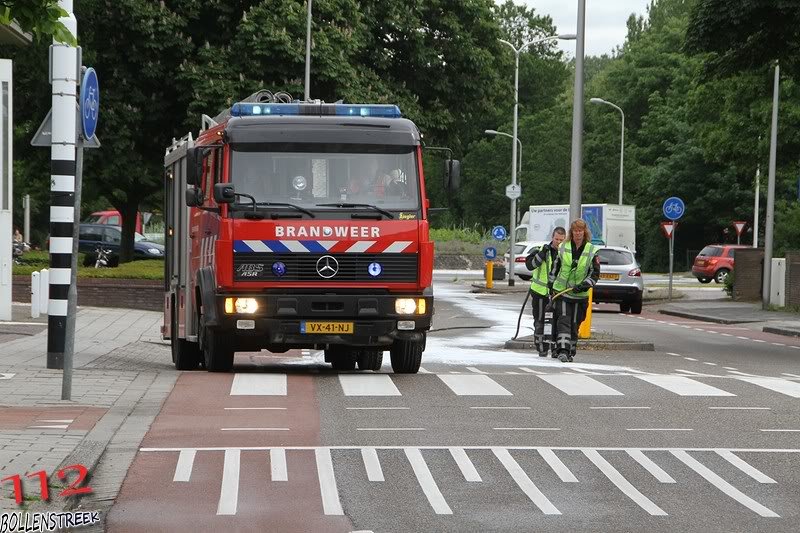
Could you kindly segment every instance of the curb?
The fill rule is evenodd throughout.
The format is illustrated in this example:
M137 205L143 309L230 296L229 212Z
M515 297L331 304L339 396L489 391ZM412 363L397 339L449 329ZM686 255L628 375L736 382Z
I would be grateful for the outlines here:
M599 351L603 350L616 351L655 351L654 344L649 342L629 341L614 341L594 340L578 341L577 349L589 351ZM519 350L535 350L535 344L532 340L512 339L507 341L504 346L506 349Z
M529 291L529 285L516 285L512 288L508 288L506 284L503 289L496 288L488 289L482 284L477 284L473 283L470 291L471 293L494 294L525 293Z
M657 311L661 314L696 320L721 324L741 324L758 322L758 320L727 319L713 316L705 315L682 311L663 309Z
M765 326L762 328L762 332L775 334L792 337L800 337L800 330L796 329L790 329L771 326Z

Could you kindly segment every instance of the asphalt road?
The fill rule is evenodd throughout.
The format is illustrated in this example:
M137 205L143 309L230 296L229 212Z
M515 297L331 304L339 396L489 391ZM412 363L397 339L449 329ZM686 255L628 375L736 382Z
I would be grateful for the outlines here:
M594 328L655 343L656 352L581 352L572 365L500 348L513 333L523 295L470 294L463 285L440 280L436 287L436 317L420 375L394 376L387 362L380 372L334 374L316 352L238 354L234 374L183 373L145 438L107 521L107 531L518 531L797 531L800 509L800 340L762 333L740 326L721 326L660 315L647 308L641 316L623 315L604 305L594 315Z

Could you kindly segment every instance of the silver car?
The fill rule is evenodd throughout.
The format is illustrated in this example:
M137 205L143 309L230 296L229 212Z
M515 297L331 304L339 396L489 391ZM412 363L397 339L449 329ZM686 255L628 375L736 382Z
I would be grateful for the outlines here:
M538 242L524 241L515 244L514 250L515 254L514 274L525 281L530 281L532 277L532 271L527 268L525 261L526 258L529 254L537 252L546 242ZM511 271L508 267L510 257L508 251L504 256L504 261L507 273Z
M598 253L600 260L600 277L593 293L593 301L600 303L619 303L621 312L626 313L640 314L642 307L642 298L644 287L640 266L631 251L625 248L619 247L606 246L601 248Z

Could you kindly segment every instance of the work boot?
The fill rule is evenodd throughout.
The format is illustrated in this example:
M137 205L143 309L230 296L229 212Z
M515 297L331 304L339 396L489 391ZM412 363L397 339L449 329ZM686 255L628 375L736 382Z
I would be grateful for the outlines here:
M539 357L547 357L548 353L547 351L539 351L538 353Z
M567 353L560 353L562 354L558 355L559 360L564 363L568 362L570 359Z
M573 355L568 355L567 358L568 362L573 362Z

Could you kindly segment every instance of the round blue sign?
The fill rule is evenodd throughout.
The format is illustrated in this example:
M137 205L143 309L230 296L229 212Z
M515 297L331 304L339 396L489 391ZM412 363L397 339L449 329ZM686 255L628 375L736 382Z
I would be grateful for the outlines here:
M80 103L81 121L83 134L86 139L90 139L95 135L99 114L99 87L97 75L93 68L88 68L85 73L81 84L80 95Z
M492 247L486 247L484 251L484 257L489 260L493 259L497 257L497 252L496 248Z
M381 264L377 262L372 262L368 267L368 272L372 277L376 277L380 275L382 272L382 268Z
M495 226L492 230L492 235L496 240L501 241L505 239L507 235L507 233L504 227L502 226Z
M664 216L670 220L678 220L685 214L685 205L682 199L675 197L669 197L664 203L662 208Z

